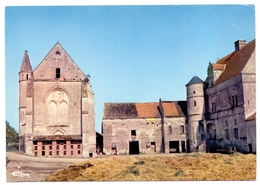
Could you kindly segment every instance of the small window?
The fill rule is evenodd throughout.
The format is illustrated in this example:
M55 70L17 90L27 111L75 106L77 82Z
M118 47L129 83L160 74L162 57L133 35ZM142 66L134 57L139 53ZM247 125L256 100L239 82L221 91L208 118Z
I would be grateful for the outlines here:
M45 151L42 151L42 156L45 156Z
M52 145L50 145L49 148L49 150L52 150Z
M131 130L131 136L136 136L136 130Z
M35 148L36 151L38 149L36 145Z
M45 150L45 146L42 146L42 150Z
M80 149L80 145L78 145L78 149Z
M237 125L237 121L238 120L234 119L234 125Z
M73 155L73 150L71 150L71 155Z
M66 149L66 145L64 145L64 149Z
M232 107L234 107L238 106L238 99L237 95L233 95L235 96L231 96L230 99L230 103Z
M82 151L78 150L78 154L81 154L81 152Z
M169 126L169 134L172 134L172 126Z
M59 150L59 145L57 145L57 150Z
M181 126L180 129L181 129L181 133L184 133L184 126Z
M29 78L27 73L26 76L26 80L30 79Z
M116 150L117 148L116 143L112 143L111 148L113 149L111 150Z
M216 112L216 103L214 101L212 104L212 112Z
M239 138L238 132L238 128L235 128L234 131L234 138L237 139Z
M60 68L56 68L56 78L60 78Z
M57 150L56 155L59 155L59 151L58 152Z
M49 155L52 156L52 151L51 152L50 150Z
M196 101L194 101L193 104L193 106L196 106Z
M225 122L226 127L228 127L228 121L226 119Z
M64 151L64 155L66 155L66 151Z
M73 145L71 145L71 149L73 149Z
M225 135L227 140L229 140L229 129L225 129Z

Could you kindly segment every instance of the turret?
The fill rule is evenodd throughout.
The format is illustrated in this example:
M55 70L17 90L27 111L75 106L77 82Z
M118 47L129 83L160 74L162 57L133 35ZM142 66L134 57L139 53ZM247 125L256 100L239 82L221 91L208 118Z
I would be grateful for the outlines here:
M26 127L26 122L27 122L26 118L26 114L30 112L31 111L27 109L28 103L30 104L32 103L28 102L27 97L30 97L30 100L32 95L31 89L32 91L32 69L30 61L28 54L28 50L24 52L24 56L22 62L22 63L19 74L19 150L23 152L25 152L25 146L24 148L25 142L26 128L28 125ZM31 110L31 104L29 107L30 107Z
M205 105L204 94L204 83L199 77L195 76L189 81L190 82L186 85L187 95L187 105L188 125L188 140L189 138L188 148L192 151L199 151L199 146L204 139L204 134L201 132L204 131L204 121L203 123L204 117L204 109Z

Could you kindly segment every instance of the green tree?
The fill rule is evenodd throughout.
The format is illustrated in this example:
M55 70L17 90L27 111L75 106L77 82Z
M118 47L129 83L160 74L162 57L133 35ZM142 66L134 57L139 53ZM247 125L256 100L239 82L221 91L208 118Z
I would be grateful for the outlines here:
M8 145L10 143L18 143L18 134L14 128L10 126L10 124L7 120L6 122L6 145Z

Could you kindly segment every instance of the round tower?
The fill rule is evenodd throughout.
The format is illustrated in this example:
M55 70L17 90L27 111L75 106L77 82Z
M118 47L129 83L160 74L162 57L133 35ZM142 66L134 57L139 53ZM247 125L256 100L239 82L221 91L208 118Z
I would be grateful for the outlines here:
M199 77L195 76L189 81L190 82L186 85L187 97L187 105L188 125L188 132L187 130L188 136L188 143L187 141L188 147L187 147L191 152L194 151L199 151L201 150L199 145L201 145L205 138L204 137L204 123L203 125L204 115L205 104L204 95L204 83Z
M27 91L30 89L32 76L32 69L29 58L27 49L25 50L23 59L19 74L19 150L23 152L25 152L25 145L26 125L26 112L28 111L26 108L27 102L26 100L28 96L31 96L30 91Z

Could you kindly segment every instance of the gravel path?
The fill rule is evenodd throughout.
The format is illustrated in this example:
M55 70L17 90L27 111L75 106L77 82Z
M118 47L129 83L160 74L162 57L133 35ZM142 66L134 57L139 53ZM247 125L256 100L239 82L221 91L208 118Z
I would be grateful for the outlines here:
M44 182L46 177L47 176L52 173L58 170L73 164L84 161L89 160L86 158L53 158L33 157L21 154L20 152L6 152L6 157L11 160L10 161L7 165L6 170L6 182Z

